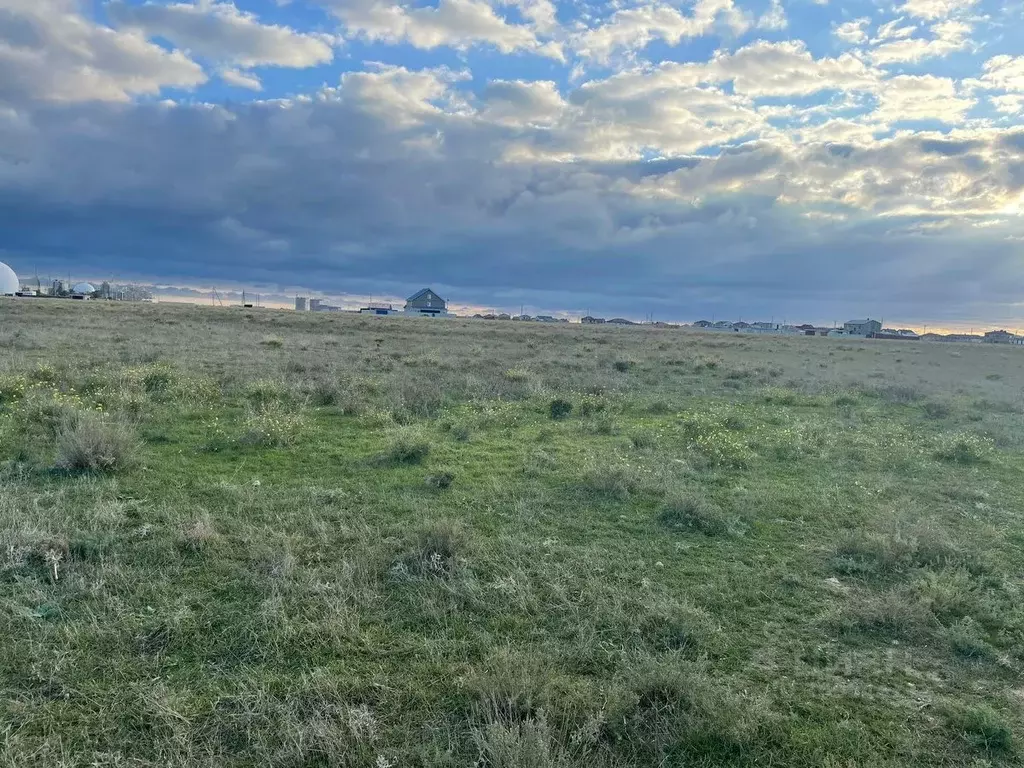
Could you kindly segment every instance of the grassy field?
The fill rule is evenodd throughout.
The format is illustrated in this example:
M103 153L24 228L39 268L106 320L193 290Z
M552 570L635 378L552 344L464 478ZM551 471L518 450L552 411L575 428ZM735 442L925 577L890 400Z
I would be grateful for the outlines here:
M287 766L545 768L652 766L989 766L1021 763L1024 696L1024 527L1024 350L995 346L712 335L669 330L379 318L274 311L0 300L0 766Z

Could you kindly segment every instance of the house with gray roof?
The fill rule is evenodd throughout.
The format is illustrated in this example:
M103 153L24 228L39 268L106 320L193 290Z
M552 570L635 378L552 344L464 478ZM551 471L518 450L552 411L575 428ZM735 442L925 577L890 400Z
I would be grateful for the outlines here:
M448 316L447 301L441 297L429 288L424 288L407 299L404 309L405 315L414 315L431 317Z

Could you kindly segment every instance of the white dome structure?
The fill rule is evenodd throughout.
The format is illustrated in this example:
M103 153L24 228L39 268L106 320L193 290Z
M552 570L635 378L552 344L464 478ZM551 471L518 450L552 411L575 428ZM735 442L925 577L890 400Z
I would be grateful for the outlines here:
M74 285L72 289L72 293L79 294L93 294L97 289L91 284L87 282L79 282Z
M15 272L6 264L0 262L0 296L7 295L13 295L20 290L20 282Z

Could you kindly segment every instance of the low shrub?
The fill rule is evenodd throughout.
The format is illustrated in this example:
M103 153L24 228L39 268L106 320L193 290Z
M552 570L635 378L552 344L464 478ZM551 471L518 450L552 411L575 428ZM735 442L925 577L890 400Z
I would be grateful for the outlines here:
M989 755L1007 756L1015 752L1013 735L1010 727L999 713L985 705L950 709L945 713L948 726L957 733L971 746Z
M342 399L342 390L337 381L331 377L325 376L319 376L312 379L309 384L309 400L312 405L322 407L338 405Z
M937 569L960 566L977 569L981 566L972 554L960 548L952 539L947 531L932 523L923 522L907 524L897 520L888 530L850 532L841 537L834 551L832 565L836 571L850 575L871 576L891 576L916 568L928 568Z
M250 407L247 412L241 434L238 440L242 445L269 447L282 447L295 444L301 437L307 426L306 414L299 408L291 408L278 401L269 401L259 405Z
M627 463L619 463L607 464L599 462L589 466L583 471L582 482L584 489L596 495L609 497L622 501L627 500L632 494L641 490L644 486L644 477L639 469Z
M57 448L56 463L57 468L68 471L116 472L125 470L137 465L142 445L131 425L112 416L93 411L80 411L67 416L58 430L56 441Z
M400 560L400 567L406 572L415 576L447 579L456 575L468 549L467 536L461 528L449 521L440 521L431 524L419 531L409 543L406 552Z
M956 655L965 659L978 661L996 659L997 651L985 638L981 629L974 620L968 617L944 630L942 634L951 649Z
M658 514L658 521L671 529L693 531L712 536L726 535L731 529L730 521L718 506L702 496L678 492L670 495L663 504Z
M613 362L612 366L614 370L625 373L631 370L636 364L630 360L617 360Z
M907 589L902 588L878 594L866 595L846 607L839 616L838 623L840 631L847 633L866 633L889 638L910 640L922 638L932 631L937 624L935 617L921 601Z
M923 412L927 418L935 420L941 420L949 417L952 411L949 405L945 403L933 401L927 401L922 407Z
M972 465L987 462L995 451L994 443L991 439L969 432L960 432L945 436L941 439L935 454L940 460L963 465Z
M287 387L281 382L268 379L258 379L246 383L243 388L242 393L245 399L257 405L268 403L274 401L282 401L288 399L290 393Z
M906 385L889 384L875 386L870 388L867 393L887 402L895 404L910 404L918 402L924 398L924 394L918 389L912 386Z
M431 446L420 431L413 429L408 428L397 431L394 435L385 453L385 458L389 461L396 464L418 464L423 462L431 451Z
M431 487L441 490L448 489L453 483L456 475L450 471L443 471L436 474L430 475L426 479L426 484Z
M655 434L649 431L641 431L630 434L630 442L635 449L646 449L654 447L657 443Z
M550 418L556 420L561 420L567 418L571 413L573 409L572 403L567 400L560 398L556 398L550 402L549 409Z

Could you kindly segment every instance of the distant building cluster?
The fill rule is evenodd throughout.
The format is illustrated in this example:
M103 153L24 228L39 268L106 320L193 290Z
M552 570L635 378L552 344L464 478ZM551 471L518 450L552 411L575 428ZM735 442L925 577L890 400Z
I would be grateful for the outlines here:
M23 298L57 298L75 300L98 300L147 302L153 299L152 292L134 284L112 284L106 281L102 282L99 287L85 281L75 282L57 279L43 281L37 278L27 282L20 281L15 272L7 265L0 262L0 295L13 296Z
M927 333L920 335L912 329L885 328L880 321L866 318L846 321L842 326L797 325L771 322L718 321L699 320L688 326L708 331L768 335L844 337L889 340L986 343L1024 346L1024 335L1001 329L978 334L953 333L949 334ZM0 296L13 296L29 298L64 298L74 300L97 300L145 302L153 300L152 292L140 286L131 284L114 285L106 281L97 286L85 281L75 282L62 280L22 282L9 266L0 261ZM455 317L448 309L448 301L430 288L423 288L408 298L401 310L390 303L371 303L357 310L358 314L380 316L399 315L427 317ZM472 318L481 320L550 323L569 323L565 316L489 313L475 313ZM642 326L666 328L676 328L682 326L661 322L639 323L622 317L604 318L587 314L578 321L584 325ZM347 311L320 298L296 296L294 307L297 312L338 312ZM243 306L254 306L245 302L245 295L243 291ZM214 290L214 300L220 299Z
M949 342L985 343L1019 345L1024 345L1024 336L1005 330L994 330L981 334L967 334L959 333L949 334L927 333L921 336L921 339L926 341Z
M795 325L770 322L736 322L720 321L714 322L703 320L693 323L693 327L714 331L723 331L753 334L871 338L902 340L919 340L919 336L914 330L883 328L882 322L868 318L851 320L844 323L842 327L816 326L812 324L803 324Z
M393 315L400 314L431 317L441 317L450 316L447 306L447 301L429 288L424 288L408 298L402 311L396 309L393 305L384 303L372 303L357 310L359 314L378 315ZM328 304L321 299L317 298L295 297L295 311L330 312L346 311L341 307Z

